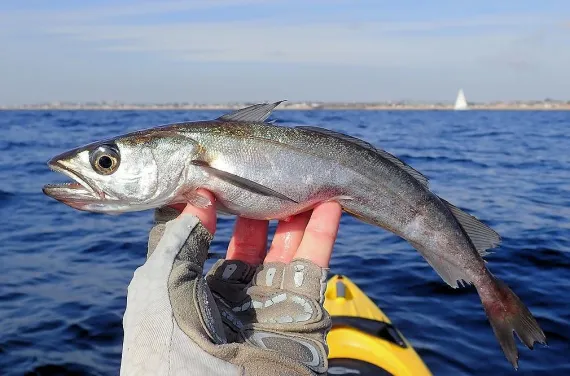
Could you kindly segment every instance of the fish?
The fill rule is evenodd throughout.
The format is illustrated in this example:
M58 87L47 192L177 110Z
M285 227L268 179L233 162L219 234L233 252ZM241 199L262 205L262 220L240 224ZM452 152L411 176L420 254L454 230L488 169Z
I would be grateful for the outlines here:
M56 156L47 163L50 168L75 180L71 183L45 185L43 189L45 194L78 210L111 214L151 209L175 203L188 203L200 207L215 205L217 212L262 220L280 220L310 210L321 202L337 201L345 212L366 223L385 229L404 239L417 250L447 284L453 288L474 285L493 331L506 357L514 368L518 368L518 352L513 331L530 350L536 342L546 345L546 337L530 311L510 288L491 273L483 256L501 243L500 235L480 220L432 192L427 177L397 157L361 139L316 126L282 126L266 120L281 102L261 103L228 113L213 120L175 123L133 132L76 148ZM207 189L215 195L215 204L197 193L197 189Z

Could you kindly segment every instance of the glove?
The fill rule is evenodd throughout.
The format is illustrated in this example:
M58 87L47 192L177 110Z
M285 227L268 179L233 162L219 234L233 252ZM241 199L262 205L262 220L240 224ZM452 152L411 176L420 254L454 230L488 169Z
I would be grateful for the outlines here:
M288 222L280 222L272 247L263 264L259 265L265 254L267 222L239 219L225 260L218 260L204 279L203 270L212 236L201 222L208 222L208 228L215 217L213 206L208 209L191 208L182 214L171 208L163 208L155 211L155 225L150 232L147 262L136 270L128 289L127 306L123 321L125 335L121 365L121 375L306 375L325 374L327 369L327 355L326 336L331 324L330 317L323 307L328 262L338 227L340 208L337 203L328 203L314 210L310 220L308 215L301 215ZM312 253L306 245L314 243L315 237L324 245ZM332 224L328 233L319 228L323 220ZM286 231L299 226L303 231Z

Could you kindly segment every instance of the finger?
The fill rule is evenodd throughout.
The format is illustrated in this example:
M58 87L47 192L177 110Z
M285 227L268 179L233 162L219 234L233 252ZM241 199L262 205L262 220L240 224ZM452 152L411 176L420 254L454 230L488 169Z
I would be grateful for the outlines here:
M303 234L311 216L311 210L292 217L289 221L280 221L277 227L272 244L264 262L278 262L289 263L293 258L303 238Z
M294 258L300 258L309 260L323 268L328 267L334 244L337 236L342 210L340 205L336 202L326 202L316 207L313 211L298 249Z
M184 214L191 214L197 216L204 227L205 227L213 236L216 230L216 220L215 197L212 193L204 189L199 189L197 193L209 199L212 204L205 208L198 208L193 206L189 204L186 205L182 212Z
M228 249L226 259L231 260L240 260L252 265L259 265L265 256L267 243L268 226L269 222L262 220L256 220L238 217Z

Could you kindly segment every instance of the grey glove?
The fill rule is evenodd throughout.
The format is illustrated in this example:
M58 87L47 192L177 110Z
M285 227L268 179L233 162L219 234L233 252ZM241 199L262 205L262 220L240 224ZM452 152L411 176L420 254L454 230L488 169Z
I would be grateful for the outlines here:
M137 269L128 290L127 309L124 318L125 336L121 369L122 375L304 375L325 374L327 369L327 348L325 339L331 324L330 317L322 306L326 284L326 270L307 260L297 259L288 264L270 263L254 268L241 261L219 260L206 276L202 277L204 264L212 237L195 216L184 214L173 220L179 213L169 207L155 211L156 224L150 232L148 257L145 264Z

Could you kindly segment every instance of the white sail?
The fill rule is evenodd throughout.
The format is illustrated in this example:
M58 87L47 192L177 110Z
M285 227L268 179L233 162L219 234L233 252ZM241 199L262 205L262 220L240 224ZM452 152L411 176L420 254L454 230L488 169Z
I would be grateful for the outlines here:
M464 90L460 89L457 96L455 103L454 109L457 110L466 110L468 109L468 105L463 91Z

